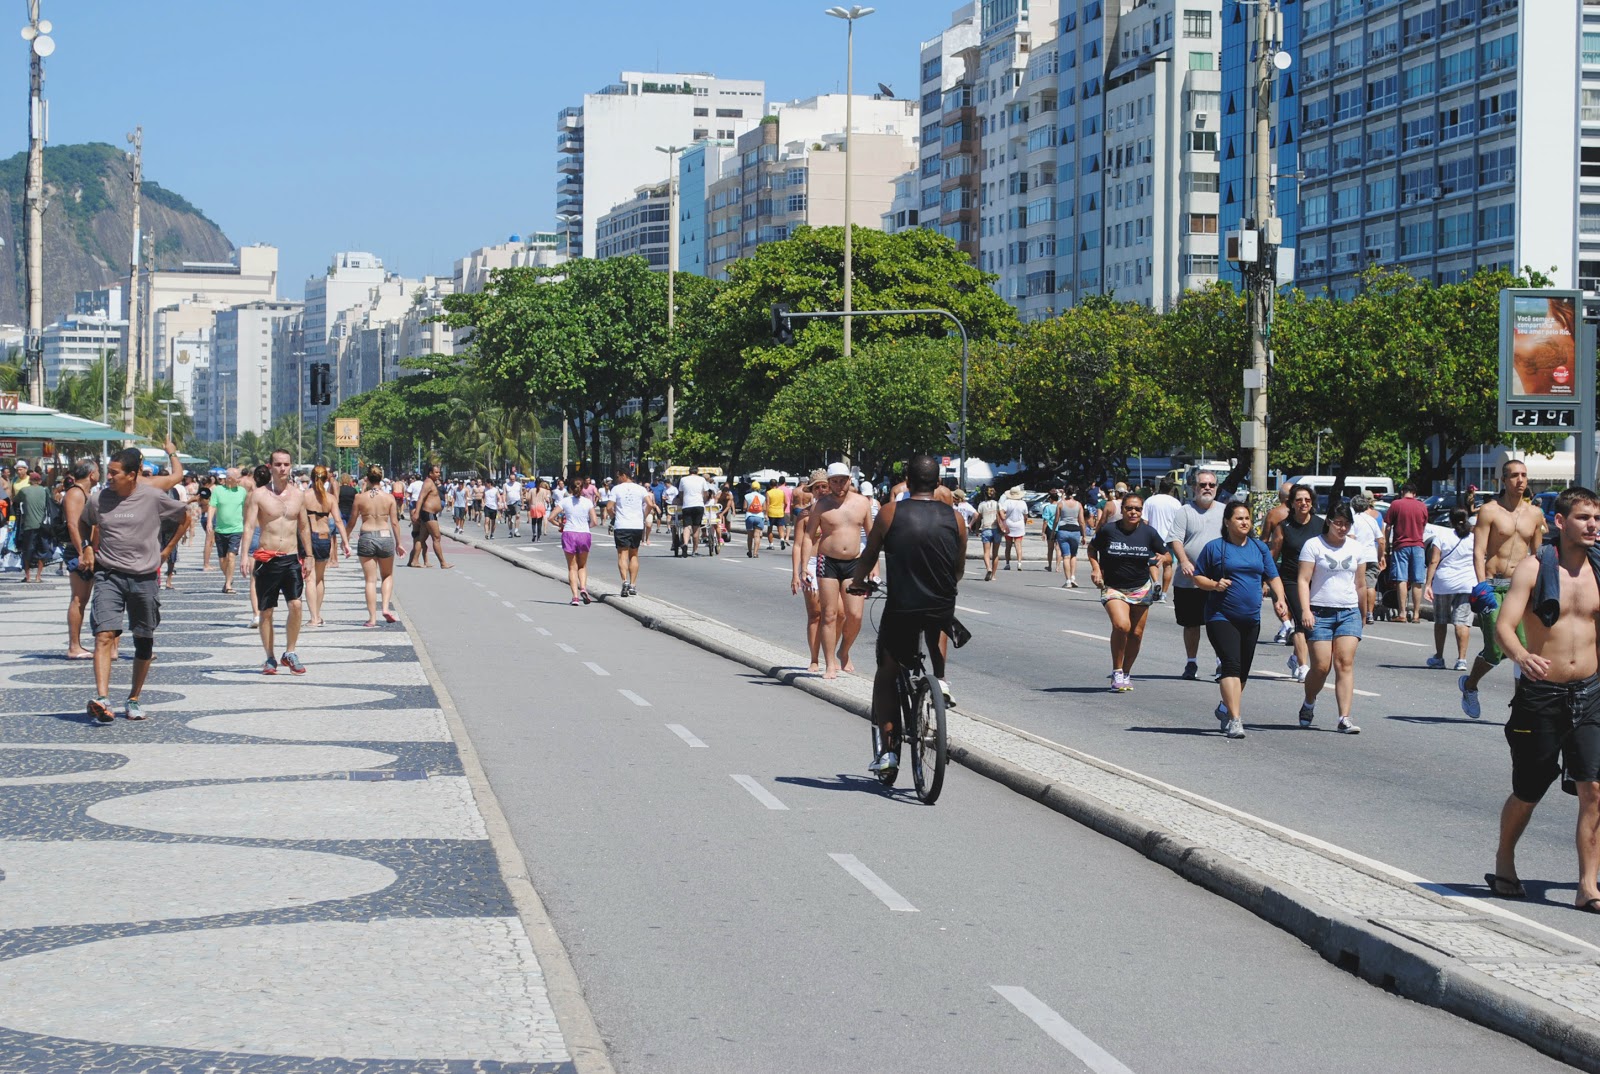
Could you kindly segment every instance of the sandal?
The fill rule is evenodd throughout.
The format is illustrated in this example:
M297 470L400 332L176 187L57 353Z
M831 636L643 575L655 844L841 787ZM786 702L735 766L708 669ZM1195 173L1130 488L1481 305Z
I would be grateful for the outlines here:
M1495 896L1508 899L1525 899L1528 895L1519 879L1503 877L1493 873L1485 873L1484 877L1486 885Z

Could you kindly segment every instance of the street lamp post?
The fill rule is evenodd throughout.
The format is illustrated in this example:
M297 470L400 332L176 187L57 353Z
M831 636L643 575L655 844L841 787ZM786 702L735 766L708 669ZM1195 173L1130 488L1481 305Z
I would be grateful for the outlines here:
M40 18L40 0L28 0L28 24L20 31L30 50L30 70L29 147L25 185L25 203L27 328L25 338L30 404L43 406L45 381L42 344L43 318L43 219L45 204L43 154L47 133L47 107L42 96L43 62L55 49L51 22Z
M678 171L675 158L687 147L673 146L656 146L657 151L667 154L669 162L669 242L667 280L667 327L669 355L673 344L675 327L675 278L678 268ZM666 406L666 432L669 439L674 435L675 423L675 386L673 378L669 372Z
M166 437L169 443L172 438L172 409L175 407L181 409L183 405L180 400L172 399L162 399L158 401L164 411L166 420Z
M291 352L296 361L297 389L297 444L296 457L297 461L303 460L303 411L307 388L305 376L305 359L307 352L300 350Z
M1333 434L1331 428L1321 428L1315 435L1315 471L1318 476L1321 476L1320 453L1320 443L1323 436Z
M873 13L874 8L855 5L847 9L840 5L826 10L826 14L847 21L847 57L844 192L843 300L843 356L850 357L852 353L852 225L852 172L853 82L853 40L854 22Z

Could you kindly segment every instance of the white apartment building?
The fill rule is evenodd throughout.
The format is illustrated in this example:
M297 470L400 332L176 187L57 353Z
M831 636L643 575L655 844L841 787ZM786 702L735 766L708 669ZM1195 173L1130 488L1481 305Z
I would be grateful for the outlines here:
M202 377L211 357L211 345L216 313L227 308L212 301L190 297L153 311L149 346L158 370L164 370L164 378L191 414L196 414L194 392L197 378Z
M917 170L910 170L896 179L894 185L894 196L889 209L881 217L881 229L889 234L894 234L921 226L919 222L919 182Z
M384 282L388 276L379 257L368 252L341 252L334 255L327 274L307 279L304 292L305 361L309 363L329 361L330 352L328 344L331 328L339 313L367 300L370 290ZM336 406L341 398L342 381L335 376L330 362L330 375Z
M452 330L440 323L430 323L432 318L444 314L443 297L455 291L454 279L431 276L416 281L392 276L370 290L366 300L338 313L330 332L328 348L335 385L335 405L339 399L366 392L409 373L401 365L402 360L436 354L454 354L455 346Z
M759 80L728 80L705 74L623 72L616 83L584 96L581 104L558 111L556 217L564 224L565 252L572 256L593 256L599 217L632 196L638 187L667 177L668 159L655 147L688 146L703 139L734 140L756 126L763 114L766 84Z
M566 261L566 255L560 251L561 234L552 232L532 233L526 240L514 234L504 243L479 248L454 262L453 290L458 293L477 293L486 288L493 270L517 267L552 267Z
M274 384L273 333L276 322L297 313L302 307L299 302L262 300L241 305L216 313L211 360L205 374L204 410L195 415L200 437L207 440L230 439L244 432L265 433L273 423Z
M653 271L666 271L669 265L670 247L670 180L664 179L658 182L640 186L630 200L617 205L598 219L593 256L596 260L636 255L645 257Z
M148 358L154 360L154 377L171 381L176 389L180 380L186 385L179 397L187 399L188 384L192 382L186 371L175 369L176 352L171 341L179 329L169 327L164 340L160 323L163 309L220 311L254 301L275 301L278 297L278 248L267 245L248 245L238 249L229 263L185 262L177 268L141 273L140 315ZM193 318L183 311L179 319L187 333Z
M271 408L271 423L276 424L287 415L305 416L304 406L309 399L309 387L305 362L304 310L302 308L274 321L271 330L272 397Z
M42 334L42 350L46 392L54 390L63 377L85 373L106 354L115 359L120 354L127 327L126 320L113 320L100 311L64 319L45 327Z
M970 2L952 13L949 26L937 36L921 43L919 57L921 134L916 207L920 225L941 231L977 261L980 255L978 138L974 94L981 60L978 5Z

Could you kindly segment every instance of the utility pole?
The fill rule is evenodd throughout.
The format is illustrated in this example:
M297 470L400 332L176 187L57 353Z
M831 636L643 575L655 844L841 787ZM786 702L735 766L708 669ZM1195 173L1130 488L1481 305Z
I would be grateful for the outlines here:
M656 146L657 150L667 154L669 162L669 241L667 283L667 327L669 355L673 344L675 327L675 276L678 269L678 170L675 157L687 147L671 146L666 147ZM673 379L669 374L667 388L666 411L666 434L669 439L673 436L675 427L675 385Z
M1239 237L1238 254L1249 293L1248 304L1252 362L1244 377L1249 412L1241 431L1241 446L1251 451L1251 489L1258 491L1267 489L1269 426L1268 402L1269 354L1273 301L1277 284L1276 257L1282 239L1281 221L1273 215L1271 114L1275 71L1288 68L1291 58L1280 50L1282 17L1274 0L1257 0L1254 168L1253 218Z
M143 356L144 388L148 391L153 390L158 356L154 347L154 314L152 290L153 281L154 239L153 232L147 230L143 237L143 264L144 290L142 301L144 313L140 324L142 341L136 352Z
M25 189L25 221L27 268L27 328L25 343L30 403L43 406L45 381L42 344L43 318L43 218L45 207L44 182L44 147L47 137L47 107L42 97L43 59L54 51L54 41L49 35L53 27L49 21L40 19L40 0L28 0L29 23L21 31L30 48L29 151Z
M826 10L826 14L847 21L847 61L844 182L843 286L843 357L852 356L852 311L853 307L852 268L852 188L853 154L852 130L853 126L853 37L855 21L874 13L874 8L854 5L849 9L835 7Z
M142 178L142 125L126 138L133 146L130 176L132 183L132 242L129 274L130 282L128 301L129 353L124 356L125 376L125 392L123 402L123 432L130 433L134 432L135 399L139 384L138 376L139 356L139 316L138 283Z

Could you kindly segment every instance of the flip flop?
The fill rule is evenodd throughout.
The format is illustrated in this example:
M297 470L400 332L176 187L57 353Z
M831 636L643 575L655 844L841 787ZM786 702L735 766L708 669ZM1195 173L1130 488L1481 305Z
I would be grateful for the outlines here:
M382 613L383 617L387 622L392 623L398 622L397 617L392 612L386 611Z
M1578 911L1594 914L1600 914L1600 898L1593 898L1576 905L1575 907Z
M1502 877L1492 873L1484 874L1485 882L1495 896L1508 899L1525 899L1527 895L1519 879ZM1592 901L1600 904L1600 899Z

